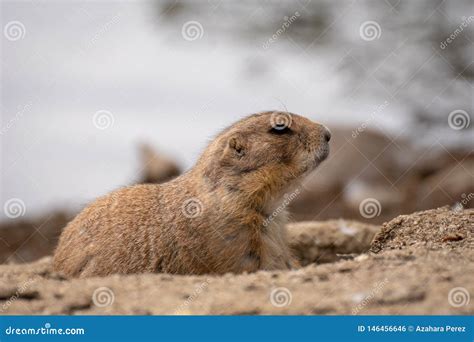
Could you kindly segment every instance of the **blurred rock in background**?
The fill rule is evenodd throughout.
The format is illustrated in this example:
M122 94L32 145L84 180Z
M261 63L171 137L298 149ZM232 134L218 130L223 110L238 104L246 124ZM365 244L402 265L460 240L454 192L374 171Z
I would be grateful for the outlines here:
M157 153L149 144L140 144L141 164L141 178L138 183L163 183L171 180L181 174L181 169L175 161L164 155Z
M334 218L356 219L373 223L385 222L398 215L448 205L453 206L461 204L465 208L474 208L474 154L466 149L453 150L449 151L441 148L424 149L414 146L404 139L391 139L379 132L368 130L354 137L352 129L332 129L331 152L329 158L302 183L302 193L290 204L294 220L322 220ZM376 212L364 212L364 201L369 202L369 210L372 201Z
M67 222L73 218L73 214L60 211L54 211L38 218L28 219L22 219L18 221L4 222L0 225L0 263L24 263L33 261L47 255L51 255L55 247L62 229L66 226Z

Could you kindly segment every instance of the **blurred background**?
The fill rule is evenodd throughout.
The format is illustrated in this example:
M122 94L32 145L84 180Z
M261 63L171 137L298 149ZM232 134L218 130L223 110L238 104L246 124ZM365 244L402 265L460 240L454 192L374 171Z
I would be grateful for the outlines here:
M332 152L328 161L302 184L304 191L290 204L294 220L318 220L341 217L380 223L401 214L444 205L471 208L474 204L473 62L474 12L472 1L396 0L374 1L200 1L1 1L1 159L0 262L25 262L50 253L63 226L90 201L114 189L139 182L163 182L192 166L202 150L219 130L246 115L265 110L289 110L325 124L333 131Z

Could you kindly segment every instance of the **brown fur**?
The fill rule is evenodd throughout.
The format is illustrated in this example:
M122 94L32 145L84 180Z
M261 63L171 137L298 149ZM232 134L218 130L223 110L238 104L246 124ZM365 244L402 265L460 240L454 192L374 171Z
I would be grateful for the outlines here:
M67 226L62 234L54 258L54 269L66 275L76 277L103 276L115 273L163 272L182 274L220 274L228 272L287 269L294 264L288 247L285 228L286 212L281 210L271 221L264 222L281 204L284 193L295 185L295 181L314 169L319 163L327 157L330 134L326 128L298 115L280 112L267 112L249 116L226 129L211 142L196 164L190 171L167 183L159 185L151 184L134 186L118 190L97 200L86 208ZM273 129L275 115L291 118L289 129L280 135Z

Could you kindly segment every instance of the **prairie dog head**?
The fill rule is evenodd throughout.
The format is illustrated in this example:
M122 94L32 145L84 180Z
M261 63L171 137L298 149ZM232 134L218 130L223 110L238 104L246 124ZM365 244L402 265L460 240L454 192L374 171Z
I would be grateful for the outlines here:
M275 111L254 114L239 121L222 132L208 147L203 154L198 164L204 169L204 175L216 186L222 185L230 189L246 191L250 194L264 191L272 197L289 185L292 181L305 175L316 168L329 154L329 142L331 135L327 128L304 117L292 113Z

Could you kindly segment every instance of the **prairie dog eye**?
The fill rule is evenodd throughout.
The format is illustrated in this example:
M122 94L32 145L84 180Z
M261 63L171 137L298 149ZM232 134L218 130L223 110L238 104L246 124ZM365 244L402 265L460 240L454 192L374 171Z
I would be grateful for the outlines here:
M270 129L269 133L279 135L288 134L292 133L291 129L286 125L284 124L278 125L278 124L276 125Z

